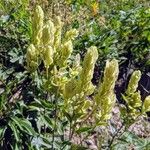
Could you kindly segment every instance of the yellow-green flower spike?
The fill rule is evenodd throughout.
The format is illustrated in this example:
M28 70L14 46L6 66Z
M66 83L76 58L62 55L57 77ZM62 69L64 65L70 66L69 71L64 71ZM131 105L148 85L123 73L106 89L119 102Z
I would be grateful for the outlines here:
M150 110L150 95L146 97L144 101L142 111L145 112L149 112Z
M97 119L105 120L109 119L111 116L111 112L113 107L114 107L116 100L116 98L114 92L115 83L118 77L119 70L118 61L114 59L114 60L106 62L106 66L104 72L103 82L100 84L97 95L96 94L95 99L94 97L97 107L98 111L100 111L99 113L101 116L102 117Z
M67 31L65 35L65 40L74 40L74 37L75 39L78 35L78 31L76 29L72 29L68 31Z
M142 104L140 91L137 92L136 91L133 95L132 93L131 100L132 98L131 102L131 106L135 108L141 107Z
M35 60L36 58L36 49L34 45L32 44L30 44L27 50L27 52L26 56L27 60Z
M37 51L34 45L32 44L30 44L27 50L26 56L27 64L29 71L31 68L35 68L37 65L37 52L35 51Z
M98 52L96 47L94 46L93 46L89 48L86 55L85 56L83 63L83 68L80 75L80 88L79 90L83 89L85 90L89 88L89 85L91 85L91 81L93 77L94 70L95 64L98 58Z
M53 22L50 20L48 20L46 24L43 28L42 38L43 42L43 46L49 46L47 45L52 46L53 46L54 42L54 38L55 28Z
M140 78L141 78L141 73L138 69L137 71L134 71L131 76L128 86L127 91L126 90L127 95L131 95L129 94L132 93L136 92Z
M66 83L64 89L63 94L65 99L68 99L73 97L73 95L74 97L76 93L76 89L77 83L75 79L71 79L70 81Z
M126 102L128 104L129 112L134 119L140 114L140 113L139 109L140 110L142 106L142 103L140 91L137 91L139 81L141 77L141 72L138 70L133 72L129 81L129 82L125 95L123 95L123 98Z
M46 46L48 47L45 47L44 55L44 59L43 59L45 67L45 68L49 68L49 67L53 62L53 48L50 46Z
M51 70L52 75L51 80L52 85L58 88L60 93L61 94L64 89L64 87L66 83L68 80L66 79L69 79L65 76L65 72L66 73L64 68L62 68L58 70L56 66L54 66L52 72Z
M68 41L64 44L63 43L62 49L61 53L62 51L62 57L66 59L69 58L73 50L73 48L72 41L70 40Z
M63 22L62 24L61 19L58 15L55 20L55 24L54 22L56 30L55 33L54 46L56 50L56 51L60 51L61 43L61 38L62 30Z
M115 59L111 60L113 61L107 61L106 64L104 72L104 75L103 82L100 87L99 92L100 90L100 95L106 95L106 93L109 93L113 91L114 89L115 83L117 79L119 71L118 61Z
M61 50L60 56L61 55L59 60L58 61L58 65L61 67L65 66L67 62L67 61L71 54L73 50L73 46L71 40L70 40L66 42L62 45Z
M39 6L37 6L33 15L32 22L32 27L33 37L32 35L33 44L37 46L38 45L40 45L42 34L43 24L44 18L44 14L42 8Z
M73 65L72 69L71 67L70 69L70 73L71 79L66 83L63 93L65 99L67 99L71 98L76 95L77 90L76 90L78 86L78 83L76 78L79 74L81 71L82 67L80 65L80 55L78 55L80 54L76 55Z

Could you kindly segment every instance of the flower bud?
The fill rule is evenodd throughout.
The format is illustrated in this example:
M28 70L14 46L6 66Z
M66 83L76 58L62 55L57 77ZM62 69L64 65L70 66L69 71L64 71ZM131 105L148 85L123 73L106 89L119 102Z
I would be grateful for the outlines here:
M36 60L36 49L34 45L32 44L30 44L27 50L27 54L26 55L27 61L34 60Z
M74 40L78 35L78 31L76 29L72 29L68 31L67 30L65 37L66 40Z
M43 22L44 18L44 14L42 8L39 6L37 6L33 15L32 22L32 27L33 37L32 35L33 44L37 45L36 46L40 44L42 35Z
M76 85L77 87L76 80L75 79L71 79L70 81L66 83L64 89L63 94L65 99L68 99L73 97L74 95L75 97L76 91Z
M129 94L132 93L136 92L138 85L138 83L141 77L141 73L138 69L138 71L134 71L131 76L128 86L127 91L126 90L127 95L131 95Z
M73 50L73 46L71 41L69 41L65 42L62 46L61 50L61 54L59 55L61 55L59 60L58 61L58 65L61 67L65 66L67 62L67 60L70 56Z
M71 41L67 41L62 47L62 57L66 59L69 58L73 50L73 46Z
M133 119L135 119L140 113L140 111L139 111L141 108L142 104L140 91L137 91L138 84L141 77L141 73L138 69L138 71L135 71L133 72L129 81L128 87L126 91L125 95L122 95L124 100L125 100L128 105L129 112Z
M106 95L110 93L114 90L115 84L116 81L119 73L119 70L118 61L114 59L111 61L106 61L106 65L105 67L104 74L103 83L101 85L99 90L101 91L99 91L100 93L98 94L102 95Z
M143 104L143 110L142 108L143 112L149 112L150 110L150 95L146 97Z
M37 51L34 45L32 44L31 43L27 50L26 57L28 70L32 70L32 71L36 69L38 65L38 61L36 60L38 60L37 56L37 52L35 51Z
M95 99L94 97L97 107L97 109L101 112L98 114L101 114L100 121L105 120L105 121L109 119L110 119L111 115L112 108L114 107L116 101L116 97L114 93L115 82L116 82L118 76L119 70L118 61L114 59L114 60L106 62L106 68L105 66L103 81L99 87L97 95L95 95Z
M44 47L45 46L53 46L54 41L54 37L55 29L53 22L50 20L49 19L43 29L42 38Z
M43 59L45 67L48 68L49 68L49 67L53 62L53 50L51 46L47 46L45 49L44 56L44 61Z
M62 25L61 18L58 16L57 15L55 22L55 29L56 27L55 33L54 46L56 50L56 51L60 51L61 41L62 28L63 24Z
M83 62L83 68L80 75L80 91L81 89L83 90L84 88L85 92L87 88L88 90L90 83L91 85L91 81L93 77L94 69L97 58L98 60L98 55L97 48L93 46L89 48Z

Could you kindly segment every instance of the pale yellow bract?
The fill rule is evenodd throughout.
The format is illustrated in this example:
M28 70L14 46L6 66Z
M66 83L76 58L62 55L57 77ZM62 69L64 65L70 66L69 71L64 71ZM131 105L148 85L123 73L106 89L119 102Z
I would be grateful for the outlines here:
M95 100L97 108L98 112L97 110L96 118L99 122L99 119L101 122L106 121L111 117L112 108L114 107L116 100L115 94L114 91L115 83L118 77L119 71L118 61L114 59L114 60L106 62L106 66L104 72L103 82L99 84L98 92L95 96Z
M73 110L78 114L83 114L79 116L79 120L87 117L87 109L91 108L94 109L93 114L97 119L98 114L100 114L98 119L108 120L110 118L111 112L115 102L115 96L114 91L115 81L117 80L118 72L118 60L106 61L106 67L104 73L103 83L100 86L98 90L98 94L94 97L93 101L89 100L88 96L95 92L95 87L91 81L93 77L95 64L98 58L98 53L97 49L94 45L88 49L81 67L80 62L80 55L77 55L74 59L74 63L71 65L70 57L73 50L73 46L72 42L78 34L78 31L75 29L68 30L63 38L62 35L62 30L63 24L60 17L58 15L54 21L49 20L44 24L44 14L40 6L37 6L33 16L32 23L33 23L32 28L33 33L32 38L33 38L32 42L27 51L27 63L29 71L33 71L37 69L39 64L42 60L46 69L47 78L50 78L51 83L50 84L58 89L60 94L64 100L64 108L68 113ZM48 76L49 73L52 76ZM96 109L95 106L95 102L96 104Z
M140 91L137 90L139 83L139 82L141 78L141 71L139 70L137 70L133 72L130 78L128 86L126 91L126 95L123 95L124 100L125 100L128 105L129 112L133 118L137 118L142 112L143 114L149 111L150 109L150 96L147 96L145 99L143 105L142 102L141 95Z

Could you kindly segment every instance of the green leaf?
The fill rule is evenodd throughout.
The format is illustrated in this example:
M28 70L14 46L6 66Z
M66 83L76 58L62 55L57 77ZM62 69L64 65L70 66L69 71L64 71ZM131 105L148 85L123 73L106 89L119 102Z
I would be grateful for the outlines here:
M126 132L120 137L122 138L117 139L115 143L115 144L112 145L112 150L116 150L120 149L124 150L130 147L130 145L134 145L134 148L138 150L148 150L146 149L150 146L150 142L149 139L145 139L141 138L134 134L130 132Z
M49 110L53 109L53 106L51 102L47 101L41 101L42 106L44 106L44 108L51 109Z
M11 120L21 129L19 130L23 130L22 125L21 127L20 120L18 118L13 116L12 118L11 116Z
M35 136L36 134L36 133L32 127L30 122L28 120L24 119L21 120L20 118L20 122L24 130L22 130L26 132L30 135Z
M20 150L20 148L18 147L20 147L16 142L15 145L15 150Z
M14 121L15 125L17 125L20 129L20 130L25 132L28 133L28 134L33 136L37 134L36 133L32 127L30 122L26 119L16 117L12 117L14 118L10 118Z
M112 144L111 150L127 150L128 144L123 142L117 141L117 143L113 145Z
M52 128L53 124L51 119L47 116L45 115L41 115L42 119L46 124L48 127Z
M29 106L29 111L34 111L32 110L40 111L41 107L42 108L44 109L43 105L40 103L36 101L37 102L32 102Z
M2 140L6 130L6 127L0 127L0 142Z
M11 121L12 122L9 122L8 126L9 124L9 126L12 130L16 141L18 142L20 139L20 135L19 137L20 133L15 124Z
M92 130L94 128L90 127L83 127L79 128L76 132L78 134L85 132L88 132Z
M64 115L66 116L70 123L72 120L72 116L68 113L65 111L63 111Z

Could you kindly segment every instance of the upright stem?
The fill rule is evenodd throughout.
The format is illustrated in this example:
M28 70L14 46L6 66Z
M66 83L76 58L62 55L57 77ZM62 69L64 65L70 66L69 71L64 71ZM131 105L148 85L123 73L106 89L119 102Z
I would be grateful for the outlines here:
M54 149L55 133L57 125L57 103L58 93L58 89L57 91L54 105L54 118L55 116L54 121L54 127L52 137L52 150Z
M112 139L109 144L108 146L110 149L114 141L118 135L120 131L121 131L124 126L125 126L125 128L123 132L120 132L122 133L118 136L120 137L125 133L128 128L129 130L129 127L135 123L136 123L136 122L141 115L140 113L140 115L136 117L135 121L128 126L123 125L125 124L123 121L122 125L118 130L112 137Z
M112 145L116 137L124 126L124 124L122 124L122 125L118 130L113 136L111 141L110 142L108 146L110 148Z
M71 140L72 136L71 138L72 133L72 129L71 131L72 125L72 121L70 121L69 130L69 140Z

